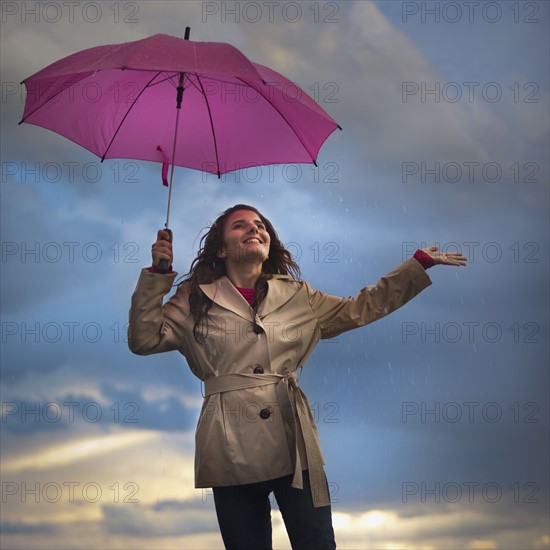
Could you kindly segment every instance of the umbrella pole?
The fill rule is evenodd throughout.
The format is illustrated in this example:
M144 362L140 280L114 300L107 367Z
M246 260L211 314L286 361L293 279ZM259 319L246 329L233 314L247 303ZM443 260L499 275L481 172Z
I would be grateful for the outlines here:
M167 215L165 227L168 230L169 222L170 211L172 188L172 184L174 172L175 164L175 158L177 139L179 124L179 118L180 114L184 88L183 83L184 77L184 73L180 71L179 78L179 84L177 88L177 103L176 110L177 108L176 120L173 144L171 168L171 174L169 184L169 191L167 211Z
M172 153L171 160L171 171L169 183L169 190L165 228L170 235L170 243L172 239L172 234L169 228L170 210L171 205L172 187L175 164L175 159L177 140L179 125L179 119L184 89L184 72L179 72L179 81L177 89L176 119ZM167 273L169 268L167 260L160 260L157 270L161 273ZM185 40L189 40L190 27L186 27L185 32Z
M177 103L176 107L177 111L174 138L173 143L171 172L169 184L169 191L165 229L169 231L169 222L172 190L172 186L175 164L175 157L177 138L179 123L179 118L184 88L183 84L184 76L184 72L179 72L179 83L177 89ZM185 32L184 39L189 41L190 31L190 27L186 27Z
M184 74L182 71L179 75L179 84L177 88L177 108L175 128L171 161L171 171L169 183L169 190L166 221L165 226L166 231L170 234L170 243L172 240L172 234L169 228L170 209L171 203L172 187L175 164L175 156L179 123L179 119L184 88L183 84ZM157 270L160 273L167 273L169 268L167 260L160 260Z
M169 191L168 198L167 213L165 227L167 229L169 229L170 208L171 204L172 186L174 172L175 166L175 155L176 147L179 122L179 118L181 107L181 99L178 103L176 119L176 125L174 139L173 143L171 171L169 183ZM183 93L183 73L180 73L180 84ZM179 86L178 88L178 95L179 93Z

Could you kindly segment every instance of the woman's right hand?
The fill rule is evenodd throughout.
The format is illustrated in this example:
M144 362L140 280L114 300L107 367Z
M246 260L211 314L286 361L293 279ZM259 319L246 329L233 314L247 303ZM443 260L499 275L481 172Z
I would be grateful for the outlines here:
M152 264L158 267L160 260L166 260L168 266L171 266L173 262L172 242L172 231L166 230L159 230L157 236L157 241L152 246Z

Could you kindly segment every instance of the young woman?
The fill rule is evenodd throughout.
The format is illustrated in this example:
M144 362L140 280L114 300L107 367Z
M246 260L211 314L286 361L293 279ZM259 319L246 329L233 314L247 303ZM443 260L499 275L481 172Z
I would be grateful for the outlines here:
M173 258L170 234L159 230L157 242L152 246L152 268L143 269L132 298L128 339L131 352L142 355L177 350L184 355L192 371L205 385L205 398L196 429L195 484L197 488L212 487L220 530L226 548L262 550L272 548L269 494L274 493L293 548L322 550L335 548L330 502L317 430L306 396L298 385L295 373L305 362L321 338L329 338L380 319L403 305L432 283L425 270L435 264L466 266L466 258L459 253L439 254L435 245L418 252L373 285L365 287L353 298L340 298L315 290L306 282L299 279L299 268L281 242L271 223L254 207L238 204L222 213L201 241L201 246L188 274L173 296L163 306L163 298L170 290L177 273L170 271ZM159 260L166 260L170 266L168 273L158 273Z

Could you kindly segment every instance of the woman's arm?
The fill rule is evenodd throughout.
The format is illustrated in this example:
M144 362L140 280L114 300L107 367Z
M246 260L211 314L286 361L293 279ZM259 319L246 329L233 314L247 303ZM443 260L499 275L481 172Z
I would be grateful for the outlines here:
M433 283L427 274L426 269L436 264L460 266L466 264L467 259L460 253L437 253L438 247L432 246L416 252L414 256L383 277L374 285L365 286L356 296L346 299L326 294L308 287L310 304L319 321L322 338L330 338L349 330L368 324L381 318L401 307Z
M146 355L179 349L183 354L184 339L183 324L188 315L188 303L186 293L186 285L182 285L171 299L163 306L163 298L170 291L177 273L171 271L172 257L172 244L167 238L167 231L159 231L156 243L152 247L152 253L153 261L152 268L142 270L131 300L131 306L129 314L128 343L130 350L135 354ZM166 274L157 274L155 268L161 259L167 260L170 267L170 272Z
M321 331L321 338L332 338L346 331L366 325L387 315L402 306L413 298L432 283L424 267L414 258L410 258L395 269L381 278L376 284L364 287L355 297L343 298L323 293L308 286L310 304L313 311L318 319Z

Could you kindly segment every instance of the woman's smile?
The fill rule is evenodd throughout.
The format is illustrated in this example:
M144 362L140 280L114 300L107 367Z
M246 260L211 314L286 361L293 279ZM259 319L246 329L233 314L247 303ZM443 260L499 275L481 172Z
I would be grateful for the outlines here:
M224 236L224 246L222 250L222 257L228 262L233 264L242 262L249 263L251 262L260 265L268 258L270 245L270 236L265 225L256 212L248 210L237 210L228 219L225 225Z

